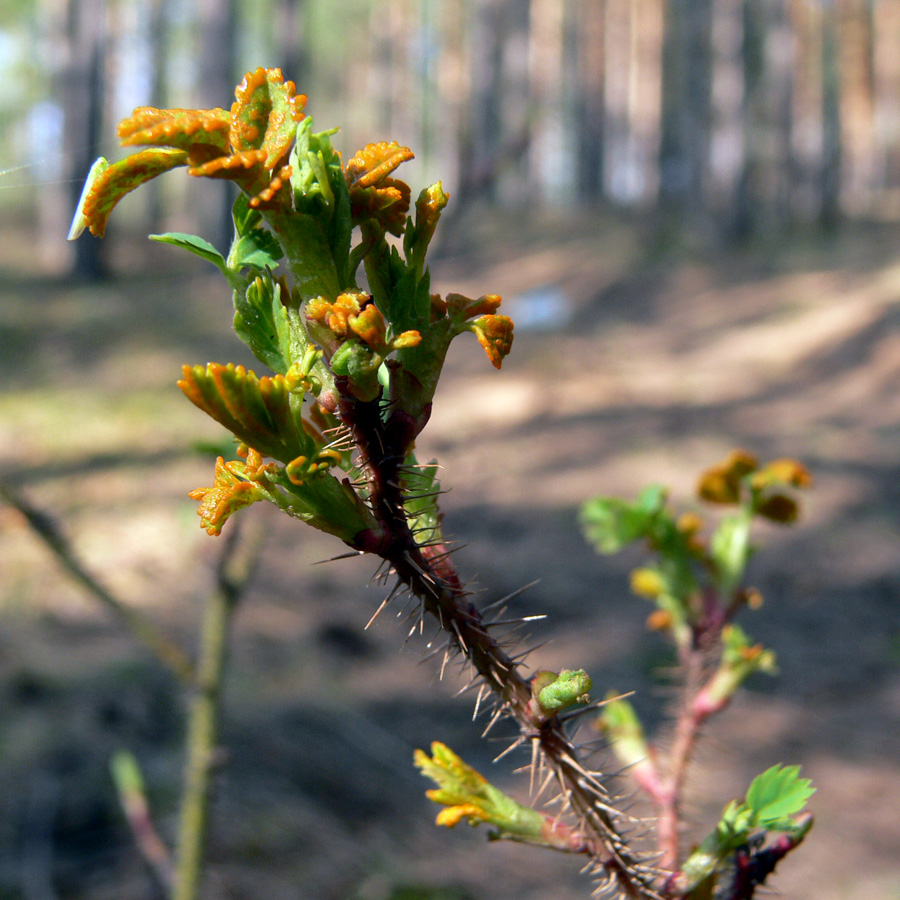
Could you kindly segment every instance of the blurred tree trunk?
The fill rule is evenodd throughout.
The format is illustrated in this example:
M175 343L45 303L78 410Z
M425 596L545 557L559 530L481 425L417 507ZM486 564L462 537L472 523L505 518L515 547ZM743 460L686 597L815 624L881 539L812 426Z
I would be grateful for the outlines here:
M578 36L575 111L577 134L577 193L580 200L589 202L598 200L602 195L605 104L605 77L604 26L605 0L581 0L576 7L576 25Z
M69 178L72 182L71 209L75 209L87 174L99 152L102 131L105 87L104 78L106 45L105 6L102 0L70 0L67 7L65 65L61 94L65 118L64 125L64 144ZM79 279L96 280L103 278L106 272L100 241L86 233L74 245L71 274Z
M299 93L306 93L306 87L308 56L302 40L306 37L305 20L306 5L305 0L277 0L274 16L276 51L276 57L286 79L293 81L297 86Z
M147 7L147 34L151 64L149 105L159 108L167 108L166 73L167 27L165 12L165 0L149 0ZM163 184L157 180L152 180L145 188L148 206L148 233L158 233L164 230L164 217Z
M742 0L716 0L712 29L712 127L710 140L709 189L710 204L727 235L728 219L734 207L737 189L743 164L743 115L744 76L742 55L743 29L743 13Z
M832 228L839 223L841 208L840 200L842 157L839 56L838 43L838 16L835 7L829 4L824 10L822 41L823 115L823 163L821 177L821 206L820 221L825 227Z
M562 70L564 39L564 4L559 0L531 0L528 24L530 89L534 112L534 118L529 141L528 178L528 202L552 198L554 202L559 202L560 192L564 187L564 169L565 145ZM497 96L492 105L500 111L503 107L502 98Z
M846 0L838 9L835 24L838 42L837 59L839 85L840 133L842 172L840 191L841 213L859 216L868 212L875 156L873 119L874 111L873 85L874 79L874 58L870 0Z
M470 114L470 83L466 41L467 15L462 3L443 3L438 6L437 24L439 52L436 68L435 86L437 98L442 113L436 124L436 134L441 151L440 170L446 179L445 186L455 191L465 180L461 162L470 152L464 150L469 131L467 124ZM448 219L455 215L456 204L455 199L449 210Z
M794 40L784 0L744 0L743 39L744 102L743 109L744 161L735 206L733 231L738 238L782 230L790 220L790 189L794 171L791 147L793 119L792 95Z
M629 80L629 117L632 133L630 151L635 177L635 201L642 204L657 199L659 188L660 122L662 103L662 49L664 37L664 0L640 0L632 5L631 14L632 28L630 73ZM711 138L706 134L707 145Z
M628 149L630 134L629 110L630 102L630 68L633 63L632 52L633 43L632 0L606 0L604 28L605 46L604 50L605 66L605 116L603 153L605 182L603 191L615 201L626 204L629 200Z
M879 0L873 7L872 13L873 19L872 25L874 66L875 122L878 151L878 170L876 184L882 197L886 194L894 199L890 204L890 210L896 213L900 208L900 51L900 0Z
M706 175L708 163L711 126L711 48L712 0L668 0L665 13L665 30L662 53L663 77L661 134L660 143L660 196L664 214L670 221L674 217L695 228L705 223Z
M233 89L239 75L236 70L237 0L196 0L196 32L200 41L198 92L198 106L202 108L230 107L233 100ZM203 184L202 200L198 205L198 231L220 249L228 248L233 232L231 208L236 195L234 187L226 180L217 185Z
M479 0L465 35L465 41L468 46L468 108L460 142L460 199L472 197L477 194L495 199L494 163L502 138L498 124L501 120L501 102L500 77L502 72L503 50L504 0Z
M824 160L823 153L823 56L822 52L823 30L823 11L821 6L810 4L804 0L793 0L791 11L796 51L794 64L792 157L794 162L791 182L791 205L793 212L806 222L815 221L821 213L821 183Z

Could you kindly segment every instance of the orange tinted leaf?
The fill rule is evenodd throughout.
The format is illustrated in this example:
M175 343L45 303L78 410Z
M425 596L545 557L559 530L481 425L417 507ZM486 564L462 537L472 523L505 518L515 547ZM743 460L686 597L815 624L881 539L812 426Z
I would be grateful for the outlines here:
M383 142L367 145L350 159L345 169L345 176L349 188L365 188L381 184L402 162L413 159L414 155L410 149L393 142Z
M484 315L472 322L472 329L494 367L500 369L504 358L508 355L512 347L514 324L509 317L501 315Z
M236 100L231 109L230 143L235 152L250 150L264 150L266 168L273 169L289 150L295 138L297 124L304 119L303 109L306 101L305 95L296 95L296 88L293 82L284 80L281 70L259 68L245 76L235 93Z
M383 351L386 346L386 324L383 316L374 304L369 304L357 315L350 315L348 319L351 330L371 348L376 351Z
M195 489L189 493L190 497L200 502L197 512L201 519L201 523L210 535L219 535L226 520L238 510L255 502L268 498L267 492L260 482L264 484L267 476L276 472L275 464L263 465L257 451L249 450L247 464L236 461L226 463L222 457L217 458L214 483L211 487Z
M785 484L802 489L809 488L812 484L812 477L809 471L802 463L790 458L779 458L768 463L754 476L753 483L755 488L760 489L773 484Z
M242 441L265 455L287 463L302 455L312 456L318 448L304 428L300 412L292 405L290 387L283 376L260 377L240 366L211 363L206 366L183 367L183 379L177 383L188 398Z
M733 472L720 466L716 466L703 473L699 482L697 490L699 497L710 503L731 504L740 502L740 480L734 476Z
M742 449L739 448L732 451L721 466L737 478L741 478L755 471L758 466L758 461L756 456Z
M187 163L188 153L182 150L153 148L141 151L107 167L100 172L84 195L81 211L84 223L96 237L103 237L109 216L116 205L126 194L155 177L171 169Z
M403 234L410 203L411 192L408 185L399 180L386 178L377 186L363 187L352 185L349 190L351 205L351 217L354 222L362 222L366 220L375 220L383 230L396 236Z
M474 300L457 293L449 293L440 304L447 313L457 320L469 319L477 316L495 313L501 304L501 298L497 295L484 295Z
M351 158L344 171L351 202L351 216L355 223L373 219L385 231L398 236L403 233L410 204L411 192L409 186L402 181L387 177L403 162L413 158L414 154L408 149L392 141L368 145Z
M471 824L490 821L488 814L481 808L471 803L467 803L443 808L438 814L435 821L438 826L453 828L464 818ZM439 793L435 791L425 792L429 799L434 799L430 794Z
M142 107L134 110L131 116L121 121L118 126L118 135L123 145L153 145L170 147L188 151L191 155L191 161L195 164L229 152L228 143L230 116L229 111L219 108L206 110L184 109L158 109L150 107Z
M219 157L189 169L189 174L199 177L215 177L238 180L256 166L262 166L265 161L266 155L264 150L247 150L227 156Z

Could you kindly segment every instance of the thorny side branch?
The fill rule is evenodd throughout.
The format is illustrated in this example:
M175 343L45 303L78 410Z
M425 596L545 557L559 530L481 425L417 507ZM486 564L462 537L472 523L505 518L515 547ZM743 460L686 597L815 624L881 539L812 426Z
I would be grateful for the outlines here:
M599 776L583 766L558 717L538 718L533 710L531 685L518 671L518 665L500 646L466 592L449 556L439 548L420 546L411 531L403 508L402 465L413 440L404 418L393 413L383 420L379 402L361 403L357 398L342 394L339 415L350 430L369 478L371 508L382 529L377 551L448 636L448 647L462 653L496 696L499 710L517 721L521 734L515 745L536 744L543 761L554 772L565 805L579 818L584 851L592 857L594 874L609 877L626 896L634 898L658 898L652 883L658 872L646 865L628 846Z

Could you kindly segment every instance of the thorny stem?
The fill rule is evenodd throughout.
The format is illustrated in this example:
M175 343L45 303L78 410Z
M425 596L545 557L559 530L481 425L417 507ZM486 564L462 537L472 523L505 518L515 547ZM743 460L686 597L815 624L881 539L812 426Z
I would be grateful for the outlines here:
M261 548L262 532L257 529L239 544L240 530L234 529L230 534L218 567L216 587L206 600L202 628L196 692L189 711L187 743L188 752L177 846L175 878L171 900L194 900L198 897L204 852L207 836L211 778L216 762L221 691L227 656L230 625L238 602L251 577Z
M399 581L411 591L447 633L450 646L462 653L498 698L498 706L517 721L521 734L516 744L536 742L544 761L554 772L564 799L579 820L584 849L594 859L594 872L615 878L621 893L632 898L657 898L652 886L654 872L643 865L629 849L607 801L606 791L596 775L579 763L578 754L556 716L542 720L534 718L531 686L490 632L477 608L471 603L450 559L445 554L436 559L432 548L420 547L410 529L403 508L400 473L413 436L403 418L392 415L383 422L378 402L364 403L343 393L340 405L340 416L351 431L369 478L371 508L383 529L378 554L390 564Z
M31 529L53 553L69 575L124 623L140 642L161 662L184 683L193 683L195 676L194 666L188 655L176 644L159 630L152 621L114 595L84 567L57 523L50 515L34 506L7 482L0 480L0 496L23 516Z

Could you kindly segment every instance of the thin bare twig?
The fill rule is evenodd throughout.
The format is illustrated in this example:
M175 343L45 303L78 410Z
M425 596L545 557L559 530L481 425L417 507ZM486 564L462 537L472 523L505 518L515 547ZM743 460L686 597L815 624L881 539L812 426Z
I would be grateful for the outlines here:
M234 612L250 581L260 556L264 534L262 527L253 522L244 536L236 525L229 531L217 571L216 586L205 602L196 692L191 704L188 724L187 757L172 900L196 900L199 894L203 858L207 835L211 780L216 755L222 682L227 660L228 641Z
M23 516L32 531L50 549L69 576L108 609L128 627L139 642L152 652L159 660L183 682L190 683L194 681L195 673L194 665L189 656L148 618L116 596L88 571L79 559L55 519L29 502L20 492L6 481L0 479L0 497Z

